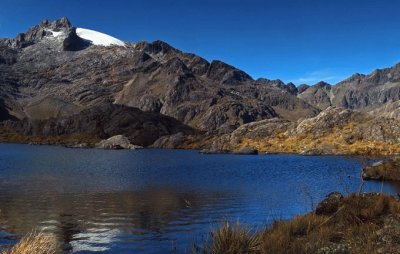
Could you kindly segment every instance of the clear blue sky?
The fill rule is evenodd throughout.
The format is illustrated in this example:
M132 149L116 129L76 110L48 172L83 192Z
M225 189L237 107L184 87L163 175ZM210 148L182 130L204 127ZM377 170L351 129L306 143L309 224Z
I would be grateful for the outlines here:
M305 83L312 84L320 80L334 83L355 73L369 73L375 69L390 66L400 61L400 1L396 0L238 0L201 0L196 1L182 0L145 0L139 1L104 0L0 0L0 37L11 37L46 18L54 20L66 15L75 26L97 30L126 41L155 40L160 39L184 51L195 53L209 60L219 59L246 71L254 78L263 77L274 79L279 78L286 82Z

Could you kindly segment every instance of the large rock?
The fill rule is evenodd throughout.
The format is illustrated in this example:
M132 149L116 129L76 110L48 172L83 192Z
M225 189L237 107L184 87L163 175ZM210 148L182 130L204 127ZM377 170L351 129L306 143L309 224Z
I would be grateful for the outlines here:
M133 145L128 138L122 135L117 135L101 141L95 145L96 148L107 149L137 149L144 148L141 146Z
M319 135L327 132L331 132L332 128L339 128L352 123L357 123L366 119L370 119L366 115L352 110L341 108L329 107L323 111L315 117L303 120L292 130L290 130L290 135L294 136L298 135L311 134Z
M379 108L376 109L370 112L369 113L373 116L379 116L387 118L392 118L397 120L400 121L400 99L399 101L391 102L388 103Z
M343 196L341 193L335 192L331 192L333 193L328 194L325 199L318 204L316 208L315 213L318 215L331 215L335 213L339 208L341 202L343 198Z
M362 178L366 180L391 181L400 181L400 158L393 158L395 159L390 159L382 161L379 161L371 165L364 167L362 173Z

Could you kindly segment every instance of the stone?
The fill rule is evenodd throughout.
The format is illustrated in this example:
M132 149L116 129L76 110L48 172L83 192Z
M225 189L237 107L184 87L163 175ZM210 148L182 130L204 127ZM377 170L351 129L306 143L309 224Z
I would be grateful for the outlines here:
M325 199L318 204L316 208L315 213L318 215L331 215L335 213L338 209L340 205L341 200L343 199L343 195L341 193L335 192L331 192L333 193L328 194Z
M143 147L131 144L130 140L126 137L122 135L117 135L101 141L95 145L96 148L105 149L138 149L143 148Z
M392 158L385 160L381 160L363 168L362 173L362 177L364 180L389 181L400 181L400 158Z

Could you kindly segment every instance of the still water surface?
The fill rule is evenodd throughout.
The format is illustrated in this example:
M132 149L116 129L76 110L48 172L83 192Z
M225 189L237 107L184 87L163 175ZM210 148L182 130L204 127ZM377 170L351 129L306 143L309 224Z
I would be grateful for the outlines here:
M307 212L328 193L334 191L349 192L356 191L359 185L359 173L363 162L359 157L278 155L202 155L195 151L147 149L138 151L83 149L70 149L61 147L0 144L0 245L4 246L15 243L20 236L34 229L50 231L56 233L68 253L190 253L192 242L201 242L206 239L210 230L226 220L238 221L260 229L275 219L287 219L297 214ZM364 187L364 191L380 191L382 184L369 182ZM399 193L398 187L386 184L383 189L388 193Z

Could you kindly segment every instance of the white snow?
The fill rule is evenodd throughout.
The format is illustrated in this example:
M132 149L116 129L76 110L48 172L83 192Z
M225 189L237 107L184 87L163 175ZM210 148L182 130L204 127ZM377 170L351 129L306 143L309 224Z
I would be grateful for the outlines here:
M125 43L122 41L106 34L92 30L81 28L76 28L76 32L79 37L86 40L91 41L93 45L109 46L114 45L121 46L125 46Z
M52 32L54 37L58 37L64 34L64 32L60 31L61 32L51 31Z
M62 35L64 35L64 32L62 31L57 32L49 29L46 29L46 31L48 31L52 33L52 36L56 38Z

